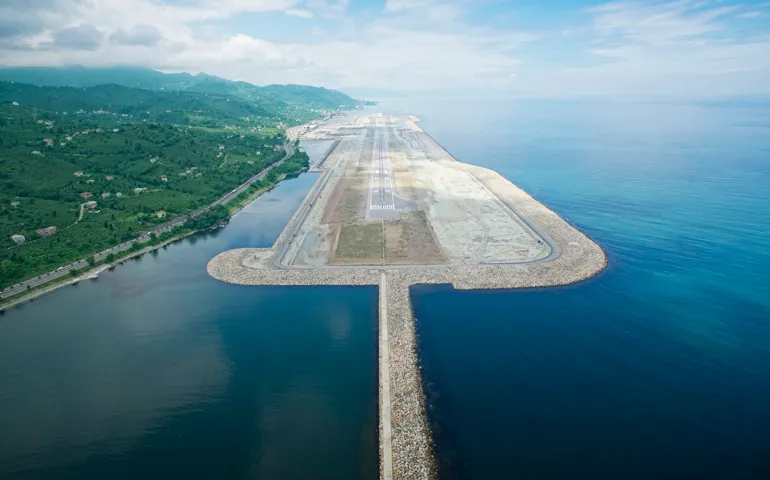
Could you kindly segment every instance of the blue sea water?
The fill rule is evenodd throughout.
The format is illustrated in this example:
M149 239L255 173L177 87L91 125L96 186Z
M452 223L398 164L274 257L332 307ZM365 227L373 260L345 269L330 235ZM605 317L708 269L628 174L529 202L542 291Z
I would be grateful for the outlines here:
M378 478L377 404L377 292L375 288L242 287L219 282L206 275L206 264L214 255L231 248L270 246L317 177L305 175L282 183L235 216L227 227L214 233L197 235L101 274L99 279L64 288L0 316L0 478L326 478L341 479Z
M607 249L608 270L588 281L561 289L459 293L445 286L415 286L412 297L418 321L419 349L442 478L769 478L770 463L770 113L749 104L651 104L580 102L489 102L409 98L384 102L377 110L420 115L423 127L461 160L496 169L578 227ZM374 478L377 474L376 290L369 288L251 288L222 284L204 274L208 259L229 248L270 245L316 177L303 174L260 198L217 233L196 236L74 287L68 287L0 317L0 477L39 478Z
M427 102L421 108L422 126L460 160L496 169L600 243L610 259L607 270L591 280L563 288L517 291L460 292L445 286L418 286L412 290L429 412L442 478L751 478L770 479L770 108L743 103L698 104L566 102L515 102L510 104Z

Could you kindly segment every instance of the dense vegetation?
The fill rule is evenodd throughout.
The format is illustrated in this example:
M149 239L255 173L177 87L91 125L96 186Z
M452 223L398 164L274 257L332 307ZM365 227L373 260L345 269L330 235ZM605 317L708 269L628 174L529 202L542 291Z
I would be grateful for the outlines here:
M273 85L261 87L245 82L237 82L201 73L195 76L185 73L165 74L151 69L118 67L112 68L52 67L15 67L13 68L0 68L0 81L6 81L43 86L68 87L90 87L112 84L138 89L158 91L169 91L202 93L223 97L230 97L231 101L238 99L249 101L270 114L287 118L298 117L307 118L308 110L328 110L340 108L352 108L359 105L372 103L356 100L341 92L324 88L295 85Z
M297 121L268 111L257 103L244 99L227 99L214 94L141 90L111 85L88 88L42 87L12 83L0 83L0 289L133 238L156 225L206 205L284 156L280 126ZM267 187L281 176L295 173L307 168L308 156L299 151L249 191ZM185 228L198 228L226 216L227 208L217 208L189 223ZM311 118L324 114L302 104L303 111ZM58 230L50 237L37 230L53 226ZM17 244L11 236L24 235L25 243Z

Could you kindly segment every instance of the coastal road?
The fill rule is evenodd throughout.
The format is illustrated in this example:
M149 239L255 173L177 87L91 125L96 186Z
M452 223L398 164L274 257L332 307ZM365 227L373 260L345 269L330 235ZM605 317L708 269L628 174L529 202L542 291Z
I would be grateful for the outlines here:
M257 181L263 179L272 169L277 167L294 154L292 142L292 137L287 136L283 146L285 153L283 158L250 178L245 182L207 206L198 209L185 216L178 217L155 227L136 238L95 254L96 261L101 262L110 254L116 254L130 249L134 243L147 243L150 239L150 234L156 235L170 231L179 226L183 225L188 219L193 218L207 211L217 205L224 205L242 193ZM5 299L55 280L67 276L71 270L81 270L89 266L87 258L58 268L52 271L6 288L0 294L0 299Z

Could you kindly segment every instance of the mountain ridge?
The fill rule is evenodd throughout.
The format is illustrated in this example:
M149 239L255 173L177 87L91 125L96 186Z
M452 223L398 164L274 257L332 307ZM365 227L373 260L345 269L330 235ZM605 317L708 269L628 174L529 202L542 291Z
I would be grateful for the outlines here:
M186 72L178 73L166 73L144 67L89 67L79 66L57 67L16 67L0 66L0 81L30 84L39 86L84 88L112 84L130 88L155 91L183 91L235 96L252 101L259 101L266 110L277 109L299 102L316 109L348 109L372 103L355 99L337 90L320 87L292 84L285 85L273 84L265 86L259 86L243 81L235 81L201 72L194 75Z

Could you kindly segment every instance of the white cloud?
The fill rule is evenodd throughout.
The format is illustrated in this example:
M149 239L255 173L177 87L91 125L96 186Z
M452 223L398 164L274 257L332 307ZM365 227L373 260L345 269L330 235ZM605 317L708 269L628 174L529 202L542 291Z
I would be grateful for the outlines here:
M348 12L348 0L191 0L166 4L154 0L38 0L46 5L34 11L20 3L2 7L25 19L24 26L6 30L6 43L0 27L0 64L84 64L89 65L132 64L168 70L206 71L211 74L258 83L308 83L343 89L347 87L412 91L461 90L493 94L508 93L524 95L649 94L705 94L770 93L770 36L760 33L735 35L731 27L738 17L758 11L701 0L637 2L612 2L578 12L584 19L535 31L487 25L477 17L472 24L465 19L477 3L466 0L387 0L379 13L371 12L365 17ZM229 20L247 12L258 16L261 12L279 12L307 19L307 27L289 41L276 39L230 26ZM51 48L62 35L83 40L76 33L90 34L78 48ZM86 33L83 26L95 28Z
M303 9L288 9L284 12L288 15L295 16L302 18L312 18L315 16L314 15L311 11Z

